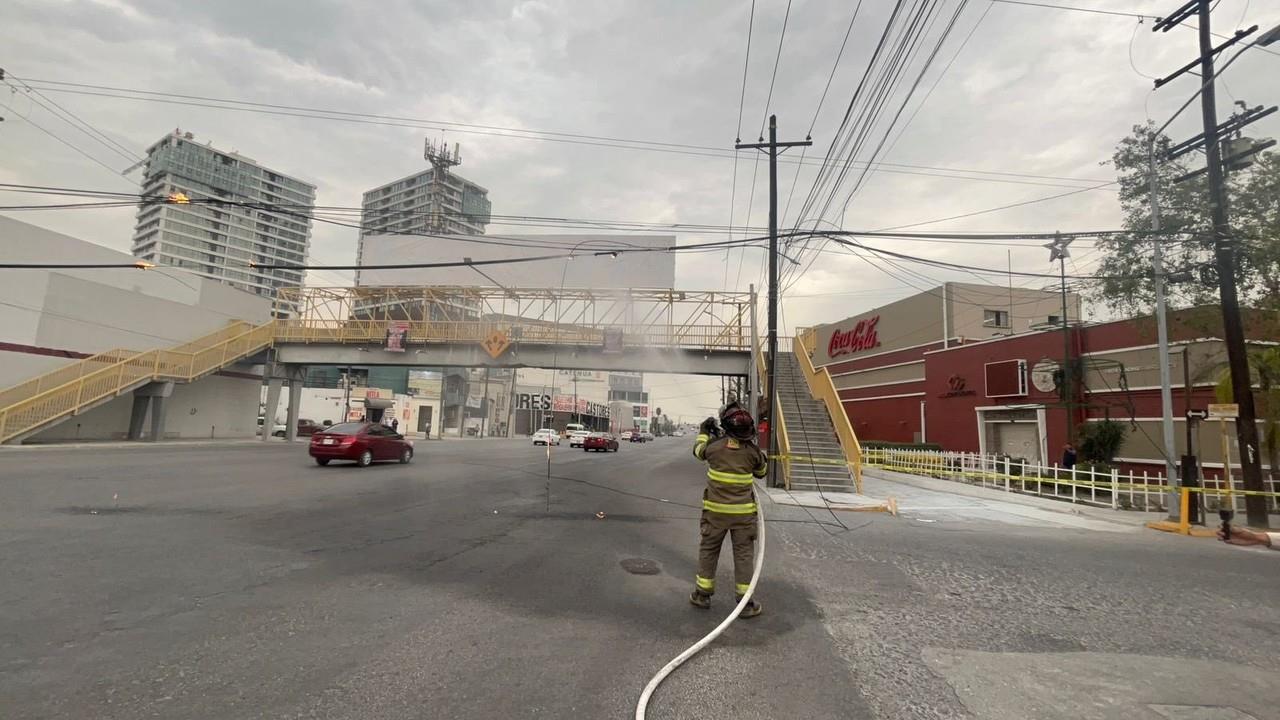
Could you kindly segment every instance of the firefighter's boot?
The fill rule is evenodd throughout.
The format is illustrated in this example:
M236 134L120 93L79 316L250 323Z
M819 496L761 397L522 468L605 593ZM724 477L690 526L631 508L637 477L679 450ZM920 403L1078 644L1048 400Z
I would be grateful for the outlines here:
M704 592L701 589L695 588L690 597L690 603L700 609L711 609L711 595Z
M753 599L752 598L745 606L739 616L741 618L751 618L760 615L763 611L762 605ZM737 596L737 602L741 602L743 596Z

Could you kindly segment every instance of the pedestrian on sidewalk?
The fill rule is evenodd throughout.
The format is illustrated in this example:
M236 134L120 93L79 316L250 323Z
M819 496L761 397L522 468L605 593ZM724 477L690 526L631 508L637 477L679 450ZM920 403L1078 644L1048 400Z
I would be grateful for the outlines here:
M1077 462L1077 451L1071 443L1065 443L1062 456L1061 467L1066 470L1072 470Z
M393 432L398 432L398 418L392 418L390 426Z
M754 442L755 426L749 411L734 403L725 408L718 427L715 418L707 418L702 424L693 449L694 457L707 463L707 484L703 494L700 534L699 568L690 601L697 608L709 609L715 589L715 578L719 555L726 535L730 536L733 552L736 595L739 602L748 589L754 569L754 545L758 530L753 480L767 475L767 457ZM752 599L744 608L739 617L748 618L761 614L762 606Z

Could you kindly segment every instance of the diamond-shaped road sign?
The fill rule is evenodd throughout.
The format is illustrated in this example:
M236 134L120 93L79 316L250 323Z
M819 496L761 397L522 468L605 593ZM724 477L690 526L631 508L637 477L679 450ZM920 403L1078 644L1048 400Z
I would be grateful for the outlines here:
M481 345L492 358L496 359L504 353L509 347L511 343L506 333L499 330L494 330L482 340Z

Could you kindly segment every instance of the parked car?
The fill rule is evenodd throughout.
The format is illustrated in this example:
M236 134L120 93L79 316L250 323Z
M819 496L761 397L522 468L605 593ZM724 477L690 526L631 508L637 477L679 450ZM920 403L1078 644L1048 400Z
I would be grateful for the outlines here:
M283 437L284 432L286 425L282 423L272 423L272 435L278 437ZM259 416L257 426L258 424L257 434L261 436L265 424L265 420L264 416Z
M619 442L615 437L607 433L591 433L584 439L582 447L584 451L592 451L617 452L619 449Z
M324 427L309 419L299 419L297 422L297 436L311 436L318 432L322 431ZM285 433L286 425L280 423L273 432L274 437L284 437Z
M390 428L378 423L354 422L333 425L312 434L308 452L318 465L326 465L333 460L351 460L363 468L375 461L397 460L401 463L410 463L415 452L412 443Z
M570 447L582 447L585 439L589 437L592 433L584 429L585 430L574 430L569 433L568 436Z
M644 442L649 442L655 440L654 434L647 432L642 432L641 434Z
M535 432L532 436L532 441L534 445L557 445L561 442L559 436L554 429L544 428Z
M620 440L627 441L631 441L633 434L633 432L629 430L626 430L621 432L620 436Z

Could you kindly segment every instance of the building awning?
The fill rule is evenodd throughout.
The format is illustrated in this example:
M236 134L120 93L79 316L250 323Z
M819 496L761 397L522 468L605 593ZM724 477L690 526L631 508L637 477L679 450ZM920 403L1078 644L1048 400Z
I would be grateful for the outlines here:
M384 398L364 398L363 400L364 404L367 409L389 409L394 406L394 402L392 399Z

